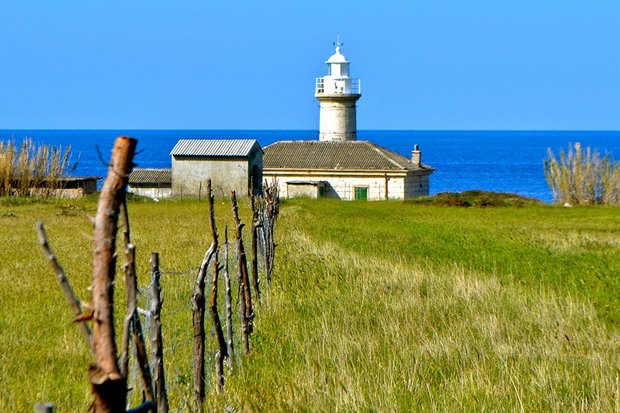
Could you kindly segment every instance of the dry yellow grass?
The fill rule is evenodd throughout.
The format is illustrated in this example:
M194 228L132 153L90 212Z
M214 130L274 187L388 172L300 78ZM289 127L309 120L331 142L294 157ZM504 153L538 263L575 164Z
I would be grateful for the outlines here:
M582 300L543 289L534 293L512 285L505 285L496 277L473 273L450 263L440 271L393 257L387 259L369 258L299 233L289 233L285 262L286 279L261 317L260 328L269 330L266 347L234 381L233 387L216 406L239 405L251 410L373 411L618 411L620 407L620 334L601 323L592 305Z
M279 247L272 290L257 315L251 355L236 365L221 396L210 393L209 406L214 411L594 411L620 411L620 336L615 313L619 231L617 209L504 208L483 210L410 206L399 203L370 204L302 201L284 204L277 230ZM6 202L0 203L0 284L0 348L0 411L30 411L34 402L53 401L58 411L87 411L91 399L86 377L90 356L36 244L34 221L44 219L52 246L67 271L79 297L89 298L92 228L86 217L96 209L93 200L74 201ZM137 245L140 287L148 284L148 254L159 250L163 275L165 360L172 411L188 411L192 405L190 296L196 269L209 242L205 202L130 203L133 240ZM575 271L592 271L603 280L601 286L575 283ZM221 232L230 219L230 204L220 199L216 213ZM211 369L216 340L208 336L208 365ZM138 404L137 392L132 393L132 405ZM120 282L118 296L125 295Z
M13 141L0 141L0 196L26 196L31 194L33 188L41 188L35 192L39 196L51 196L59 186L59 178L68 172L70 165L70 147L65 148L48 145L37 145L29 138L25 138L18 147Z
M589 147L583 149L580 143L576 143L573 148L570 144L568 152L560 151L559 160L549 148L548 156L544 163L546 179L553 194L554 202L562 204L567 203L574 205L591 205L596 204L613 205L620 206L620 165L610 158L608 154L603 157Z

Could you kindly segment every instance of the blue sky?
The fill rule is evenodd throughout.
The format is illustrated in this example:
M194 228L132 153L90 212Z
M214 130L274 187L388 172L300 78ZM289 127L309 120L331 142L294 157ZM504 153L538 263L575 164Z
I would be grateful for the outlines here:
M181 0L176 2L97 0L68 1L0 0L0 57L0 128L181 129L318 129L318 105L313 96L314 78L325 74L324 62L332 53L336 33L340 33L353 75L362 79L363 95L358 104L358 129L503 129L620 130L620 0L531 0L323 1L207 1Z

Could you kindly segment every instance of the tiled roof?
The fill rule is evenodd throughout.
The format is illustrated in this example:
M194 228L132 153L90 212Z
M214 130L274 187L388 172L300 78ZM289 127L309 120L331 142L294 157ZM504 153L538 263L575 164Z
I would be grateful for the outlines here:
M135 168L129 176L129 184L171 184L171 169L168 168L164 169L140 168Z
M321 170L405 170L428 169L432 168L423 165L420 167L412 164L409 159L399 154L367 141L330 142L324 141L279 141L264 148L263 165L265 169L298 169Z
M221 156L244 157L249 155L255 145L262 150L256 139L181 139L176 144L169 155L192 156Z

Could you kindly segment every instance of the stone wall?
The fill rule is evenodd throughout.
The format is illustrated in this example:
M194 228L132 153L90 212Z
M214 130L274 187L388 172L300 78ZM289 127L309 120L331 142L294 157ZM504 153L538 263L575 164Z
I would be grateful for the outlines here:
M319 139L323 141L335 141L356 140L356 101L357 97L347 98L339 97L331 99L327 98L320 98L320 118Z
M426 173L424 174L420 174L407 176L405 180L405 186L404 191L406 199L414 198L422 196L428 196L430 189L429 178L430 174Z

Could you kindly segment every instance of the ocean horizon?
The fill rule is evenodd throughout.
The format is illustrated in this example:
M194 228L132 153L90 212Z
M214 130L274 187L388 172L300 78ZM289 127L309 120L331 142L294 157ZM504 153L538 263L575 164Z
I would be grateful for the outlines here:
M543 165L548 149L558 154L560 150L567 151L570 144L579 143L603 154L620 156L620 131L482 130L359 130L357 134L358 140L367 140L408 157L416 143L421 147L423 163L436 168L430 179L430 193L459 192L472 189L514 193L551 202L552 196L545 179ZM318 130L232 130L154 129L0 129L0 140L14 140L18 142L29 136L36 144L71 146L72 160L78 164L72 175L87 176L105 176L112 143L118 135L129 135L139 140L135 161L140 168L168 168L171 164L169 153L178 139L256 139L262 147L279 140L318 140Z

